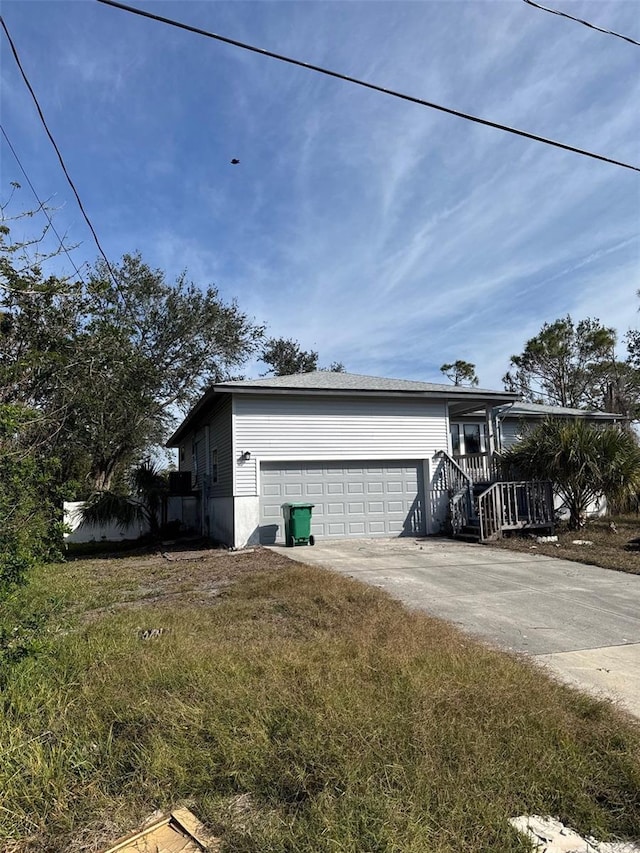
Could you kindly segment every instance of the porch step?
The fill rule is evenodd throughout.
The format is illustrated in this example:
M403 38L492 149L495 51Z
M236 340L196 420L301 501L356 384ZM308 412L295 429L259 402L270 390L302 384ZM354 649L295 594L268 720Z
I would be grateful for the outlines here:
M463 541L473 543L480 543L480 538L479 534L475 534L469 533L461 532L453 536L456 540Z
M464 541L473 542L480 542L480 529L479 522L472 522L470 524L464 525L459 533L455 534L454 538Z
M491 485L491 481L474 481L472 486L474 498L476 498L483 492Z

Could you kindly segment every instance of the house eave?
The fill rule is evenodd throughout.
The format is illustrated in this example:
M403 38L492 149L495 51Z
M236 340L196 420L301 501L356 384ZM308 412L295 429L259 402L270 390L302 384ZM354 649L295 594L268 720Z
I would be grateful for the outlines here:
M504 419L505 417L518 418L528 418L541 420L549 417L556 418L600 420L611 422L622 422L626 420L624 416L618 413L604 412L591 410L565 409L561 407L555 407L555 410L548 411L525 408L521 408L516 401L512 404L497 407L495 412L499 418Z

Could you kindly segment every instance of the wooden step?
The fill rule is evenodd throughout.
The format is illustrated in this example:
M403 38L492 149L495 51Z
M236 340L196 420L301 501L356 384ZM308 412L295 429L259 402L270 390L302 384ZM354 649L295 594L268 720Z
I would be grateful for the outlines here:
M468 524L464 525L460 531L453 537L462 541L475 542L480 542L480 529L479 522L472 520Z
M453 536L457 540L463 541L471 543L479 543L480 539L479 532L477 534L461 532Z

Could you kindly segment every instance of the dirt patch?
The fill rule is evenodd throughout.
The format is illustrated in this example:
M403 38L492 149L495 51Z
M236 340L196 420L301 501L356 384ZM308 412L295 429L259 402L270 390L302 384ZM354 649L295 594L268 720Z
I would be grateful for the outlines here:
M210 606L223 596L231 585L244 576L258 572L275 572L292 565L288 558L261 547L232 552L218 549L206 549L199 551L172 552L169 559L161 553L151 555L143 554L131 557L124 563L121 559L99 561L99 582L103 588L111 588L110 600L85 610L83 620L92 621L107 612L179 603L195 606Z
M625 516L614 519L610 518L597 519L590 521L579 531L558 530L558 541L554 543L546 542L538 542L536 536L510 536L490 545L520 552L535 553L640 575L640 516ZM586 541L591 544L578 544Z

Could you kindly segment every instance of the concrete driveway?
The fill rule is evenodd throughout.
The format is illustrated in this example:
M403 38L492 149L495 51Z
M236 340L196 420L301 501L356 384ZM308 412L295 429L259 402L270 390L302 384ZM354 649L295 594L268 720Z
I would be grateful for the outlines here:
M382 588L407 605L452 622L470 634L501 648L530 655L570 683L618 700L630 711L640 717L640 575L632 575L554 558L519 553L440 539L368 539L323 541L313 547L281 548L276 549L299 561L330 569Z

